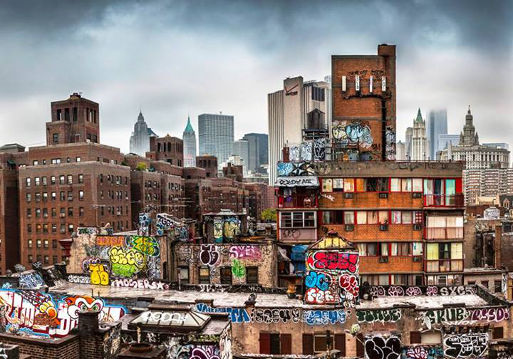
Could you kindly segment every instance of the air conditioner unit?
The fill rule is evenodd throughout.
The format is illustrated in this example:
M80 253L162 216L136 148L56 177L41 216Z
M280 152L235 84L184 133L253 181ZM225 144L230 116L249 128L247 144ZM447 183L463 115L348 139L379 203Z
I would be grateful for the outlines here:
M414 224L413 226L413 230L418 231L422 230L422 225L420 224Z
M383 193L379 193L379 198L382 199L387 199L388 197L388 193L384 192Z
M354 195L354 194L350 192L346 192L345 194L344 192L344 198L347 199L353 199Z
M388 263L388 256L380 256L379 261L379 263Z
M413 262L420 262L422 261L422 257L418 256L414 256L416 257L413 257Z
M417 199L422 198L422 193L420 192L413 192L412 194L412 198L413 198Z
M388 224L380 224L380 228L379 226L380 231L387 231L388 229Z
M346 224L345 227L345 231L347 232L354 231L354 225L352 224Z

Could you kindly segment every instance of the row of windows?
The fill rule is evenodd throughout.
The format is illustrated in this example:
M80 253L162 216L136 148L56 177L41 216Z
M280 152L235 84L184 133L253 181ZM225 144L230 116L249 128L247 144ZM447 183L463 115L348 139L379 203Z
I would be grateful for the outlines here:
M123 198L123 191L112 191L108 190L107 193L107 198L111 199L115 199L122 200ZM127 191L124 191L124 199L127 200L129 199ZM100 198L103 199L104 199L104 192L102 189L100 192Z
M51 232L53 233L57 233L57 227L58 225L54 223L48 224L50 223L44 223L42 224L36 224L34 225L36 234L37 233L49 233L50 227L51 225ZM68 232L68 233L72 233L74 229L74 225L73 224L69 224L68 223L67 228L65 223L61 223L59 229L59 233L63 234L66 233L66 228ZM27 232L32 234L33 228L32 224L27 224ZM80 226L84 226L81 223Z
M280 215L280 228L312 228L316 226L315 212L282 212Z
M68 207L66 212L66 207L61 207L59 210L60 216L61 218L66 217L66 213L68 217L72 217L74 214L74 208L72 207ZM44 218L48 217L49 213L49 212L48 208L36 208L35 207L34 212L36 218L40 218L42 214L43 219ZM32 208L27 208L26 213L26 217L28 218L32 218ZM50 211L52 217L56 217L57 215L57 209L55 208L51 208ZM84 215L84 207L79 207L78 210L78 214L80 217Z
M232 266L226 266L224 267L220 267L220 283L229 285L233 284L232 270ZM246 284L258 284L258 267L251 267L247 266L246 269ZM211 284L210 277L210 267L203 266L199 268L199 284ZM180 276L181 280L188 282L189 279L188 268L180 268Z
M60 201L73 201L73 191L60 191L60 195L59 197ZM35 202L46 201L48 201L48 192L37 192L35 193L34 194L34 198ZM84 200L85 193L83 190L79 190L78 193L78 199L80 200ZM50 197L52 201L57 200L57 192L51 192ZM26 202L31 202L32 200L32 193L26 193Z
M423 256L423 247L421 242L387 242L385 243L357 243L357 247L359 251L360 256Z
M52 158L50 161L51 164L59 164L62 162L61 158ZM35 166L39 165L40 161L38 160L33 160L33 166ZM72 162L72 158L68 157L66 159L66 163L70 163ZM75 162L81 162L81 157L75 157ZM48 160L44 159L41 161L42 165L46 165ZM57 137L57 141L56 143L58 143L58 139ZM54 141L55 143L55 138L54 137Z
M36 261L45 264L50 264L48 255L43 256L41 255L37 255L36 257ZM52 264L55 264L59 263L58 258L58 256L52 256ZM29 263L33 263L34 261L34 256L30 254L28 256L28 261Z
M456 193L456 189L458 186L458 192L461 192L461 179L434 179L412 178L321 178L322 186L322 192L418 192L426 194L441 194L452 195Z
M66 175L59 175L59 184L62 185L68 184L69 185L73 184L73 180L74 176L70 174ZM44 186L48 185L48 176L43 176L41 177L34 177L33 180L35 186L43 185ZM50 176L50 184L54 186L57 182L57 176ZM32 183L32 178L30 177L25 178L26 187L31 187ZM83 174L77 174L77 183L83 183L84 179Z
M331 211L322 211L322 223L325 224L423 224L423 216L422 211L399 211L395 210L389 211L388 210L382 211L353 211L331 210Z
M123 206L115 206L117 207L111 206L100 206L100 216L104 216L106 211L108 215L119 215L117 216L123 215ZM125 206L125 209L124 214L128 216L129 212L128 206ZM105 208L107 209L105 212Z
M46 240L37 239L36 242L36 248L49 248L49 240L44 239ZM58 247L58 241L56 240L52 240L52 247L53 249L57 249ZM32 239L28 239L28 248L33 248L33 241Z
M99 177L99 182L103 184L105 180L105 182L118 185L123 185L124 181L124 185L128 185L129 180L127 176L122 176L108 175L100 174Z

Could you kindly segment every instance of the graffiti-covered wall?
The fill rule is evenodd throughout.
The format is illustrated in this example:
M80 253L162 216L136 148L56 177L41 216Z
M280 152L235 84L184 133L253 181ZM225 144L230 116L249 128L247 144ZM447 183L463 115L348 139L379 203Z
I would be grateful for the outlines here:
M77 274L85 274L89 276L89 283L97 285L109 285L120 280L147 280L152 283L162 277L163 267L167 259L167 251L164 240L158 237L130 235L98 235L94 233L83 233L74 239L71 249L71 255L69 264L67 268L68 273Z
M120 305L114 305L106 304L102 298L95 298L88 296L57 296L35 291L23 290L1 289L0 294L0 319L3 332L21 335L41 337L63 337L69 334L71 330L78 326L78 313L86 311L100 311L99 322L111 323L118 320L127 313L126 308Z
M258 284L263 287L270 288L277 286L276 265L276 248L272 243L252 244L239 243L235 244L202 244L198 245L194 244L181 243L176 246L176 252L177 270L181 270L181 279L188 275L188 283L193 284L230 284L230 283L223 283L222 278L229 278L227 271L231 273L231 283L232 285L244 284ZM251 283L256 278L257 283ZM208 278L210 283L205 283ZM225 271L222 276L222 271Z

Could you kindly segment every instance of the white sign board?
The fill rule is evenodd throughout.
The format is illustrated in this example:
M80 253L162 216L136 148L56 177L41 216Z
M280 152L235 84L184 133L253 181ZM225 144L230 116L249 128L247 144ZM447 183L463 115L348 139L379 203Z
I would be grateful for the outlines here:
M306 187L313 186L318 187L319 183L318 178L314 176L292 176L290 177L278 177L275 183L275 186L282 187Z

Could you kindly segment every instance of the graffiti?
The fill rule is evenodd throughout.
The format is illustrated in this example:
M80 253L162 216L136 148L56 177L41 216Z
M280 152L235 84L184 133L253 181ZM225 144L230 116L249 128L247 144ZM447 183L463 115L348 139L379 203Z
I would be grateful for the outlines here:
M315 171L312 162L278 162L277 167L278 177L291 176L311 176L315 175Z
M80 234L87 234L92 235L97 234L97 228L93 227L79 227L77 230L79 235Z
M387 338L380 336L374 336L365 340L365 354L367 359L399 359L401 354L401 342L399 338L395 336L391 336Z
M357 144L363 148L370 148L373 143L373 139L371 134L371 130L369 126L359 121L355 121L348 124L344 122L336 124L332 127L332 132L333 138L345 145Z
M203 244L202 246L201 244L200 259L202 264L204 265L213 266L217 264L220 258L220 255L215 245L209 244Z
M149 213L140 213L139 216L139 229L138 233L142 235L149 235L150 233L150 227L152 219L151 218Z
M125 242L125 236L97 236L96 239L96 245L101 246L124 246Z
M195 308L198 312L203 313L228 313L232 323L237 323L250 322L251 318L245 308L233 308L229 307L223 308L215 308L203 303L197 303Z
M445 357L454 358L479 358L487 355L489 338L488 333L465 333L467 334L445 335L443 340Z
M102 345L103 347L104 358L116 358L120 348L121 342L121 324L118 324L112 328L105 337Z
M475 322L501 322L510 318L509 309L504 307L469 309L459 307L457 308L450 308L434 309L421 313L420 320L429 328L431 328L433 324L469 324Z
M91 264L89 265L90 277L90 283L96 285L105 285L103 286L109 285L109 274L107 270L106 269L105 265L101 264Z
M222 243L223 239L223 223L222 219L218 218L214 218L213 222L214 230L213 234L214 240L217 243Z
M182 344L180 338L170 338L167 342L163 342L167 352L166 358L171 359L220 359L220 351L218 345L208 345L186 344Z
M341 288L345 290L345 292L350 293L353 297L357 297L359 293L359 286L358 279L355 275L344 274L339 277L339 284Z
M425 348L421 346L417 346L417 347L407 349L405 354L407 359L428 359L428 350Z
M296 245L292 247L290 255L291 260L294 267L294 273L303 272L305 271L305 253L308 247L307 245Z
M294 167L292 163L290 162L278 162L277 165L277 170L278 176L288 176L292 172Z
M252 321L256 323L269 323L267 324L276 323L285 323L292 322L297 323L301 321L300 310L298 309L290 309L286 308L276 309L271 309L255 308L252 310L251 317Z
M116 279L111 282L111 287L121 287L141 289L163 290L167 290L170 288L169 284L159 281L151 281L147 279L140 279L136 280L130 279Z
M33 271L28 271L30 272L25 272L20 274L19 279L19 287L22 289L38 289L45 286L44 280L43 279L41 275L37 272Z
M278 177L276 180L274 185L278 187L318 187L319 183L318 178L314 176L297 176L293 177L291 176L289 177Z
M76 328L78 323L78 313L91 310L99 311L99 320L103 323L110 323L118 320L128 312L123 306L106 305L102 299L85 296L63 297L56 297L49 294L43 294L38 292L19 290L0 290L0 305L5 306L5 311L6 331L14 334L45 337L62 337L68 335L72 329Z
M127 245L142 254L153 257L157 257L160 253L160 249L158 241L153 237L131 236L127 236Z
M231 246L229 250L230 254L229 253L230 258L241 259L260 260L262 255L260 249L258 246L250 245L233 245L235 246Z
M146 260L145 256L141 253L135 250L121 247L111 247L108 252L110 261L112 265L112 273L118 276L126 278L130 278L135 274L139 272L144 268L146 264Z
M329 289L331 282L332 284L332 279L330 275L326 273L320 272L318 272L310 271L305 278L305 284L307 288L317 288L322 291L325 291Z
M328 304L333 304L337 302L336 293L331 289L322 291L318 288L308 288L305 293L305 302L309 304L317 304L321 305Z
M215 284L199 284L200 290L200 292L223 292L227 289L221 285Z
M421 295L432 296L449 296L472 295L476 294L476 290L475 287L469 286L453 286L445 287L429 286L425 287L417 286L404 286L393 285L389 286L371 286L370 293L373 297L394 296L417 296Z
M217 346L211 345L200 345L202 346L197 346L192 349L190 359L219 359L219 349Z
M336 199L335 198L333 195L321 193L321 195L320 196L329 200L332 202Z
M345 323L346 319L346 314L344 310L305 310L303 313L303 320L306 324L311 325L320 325L337 324L337 323L341 324Z
M306 265L307 269L311 270L342 271L347 271L353 274L357 272L358 267L359 257L357 253L342 252L336 251L316 251L308 254L306 260Z
M233 276L237 278L242 278L245 276L246 272L245 266L238 260L237 259L233 259L232 262L232 268L231 266Z
M392 309L370 310L357 310L356 314L358 322L372 323L377 322L385 323L386 322L396 322L400 320L402 316L401 309L397 308Z
M282 236L285 240L285 238L290 239L298 239L300 235L301 234L299 230L295 229L285 229L281 231Z
M440 359L444 358L443 353L443 349L439 346L422 346L418 345L416 346L403 349L404 357L406 359Z
M240 234L240 230L241 222L240 220L234 217L230 217L232 218L227 218L224 220L223 227L223 235L225 239L231 240L236 236Z
M316 161L324 161L326 158L325 148L327 147L327 140L323 138L319 138L321 139L315 139L313 143L313 160Z
M91 281L90 276L83 275L77 274L69 274L67 279L69 283L84 284L91 284Z
M391 127L387 127L386 129L385 138L386 145L385 146L385 156L386 160L395 161L396 157L396 136L395 132Z

